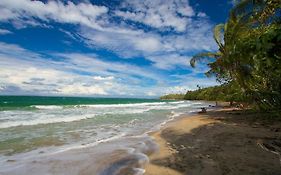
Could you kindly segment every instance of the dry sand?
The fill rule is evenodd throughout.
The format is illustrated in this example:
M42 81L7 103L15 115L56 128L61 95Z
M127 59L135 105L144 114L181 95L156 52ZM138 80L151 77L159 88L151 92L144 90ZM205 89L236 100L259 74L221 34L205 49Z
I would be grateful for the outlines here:
M184 117L167 125L166 127L159 131L151 134L159 146L159 151L150 156L150 163L145 166L146 171L145 175L184 175L201 174L211 175L230 174L234 175L238 174L273 175L281 175L281 164L280 160L281 144L281 122L268 123L267 121L257 121L255 114L245 114L240 111L233 112L232 109L225 110L209 112L205 115L197 115L190 117Z

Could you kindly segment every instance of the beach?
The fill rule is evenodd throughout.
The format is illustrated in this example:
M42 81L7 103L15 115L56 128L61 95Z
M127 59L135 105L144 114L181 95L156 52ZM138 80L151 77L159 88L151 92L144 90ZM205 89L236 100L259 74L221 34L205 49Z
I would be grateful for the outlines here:
M205 101L170 101L130 99L116 99L46 98L53 104L46 104L46 100L43 101L41 97L33 97L29 104L24 100L24 105L12 103L20 97L10 97L6 101L8 105L0 111L2 123L0 130L0 175L13 175L26 174L30 175L45 174L88 175L151 175L218 174L280 174L281 170L280 154L281 138L281 123L276 121L259 120L256 113L249 114L243 111L231 108L220 108L212 107L214 103ZM207 113L197 114L201 107L207 107Z
M157 175L162 174L173 175L196 174L206 174L210 175L229 174L265 174L276 175L281 174L281 162L280 158L281 146L281 122L270 122L266 120L257 120L257 114L247 114L242 111L233 111L233 108L207 112L205 115L195 115L191 117L184 117L171 122L159 131L150 134L158 144L160 148L155 153L150 155L150 163L145 166L146 171L145 175Z
M70 175L85 174L106 175L133 174L144 174L144 166L149 160L148 155L157 150L157 145L148 134L158 130L175 119L183 115L190 115L202 107L210 105L210 102L198 101L176 101L174 100L166 101L155 99L125 99L66 97L38 97L9 96L0 98L0 175L11 175L26 174L30 175L45 174L65 174Z

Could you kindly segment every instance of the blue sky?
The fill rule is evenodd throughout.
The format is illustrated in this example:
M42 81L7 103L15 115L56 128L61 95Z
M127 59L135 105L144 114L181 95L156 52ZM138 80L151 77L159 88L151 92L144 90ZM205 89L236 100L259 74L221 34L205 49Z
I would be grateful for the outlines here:
M155 97L169 93L178 93L194 89L199 85L205 87L217 84L214 78L206 78L203 73L208 69L205 64L200 64L194 69L190 67L189 62L191 56L199 52L216 50L216 45L212 38L212 30L215 25L226 20L231 3L221 0L97 0L50 1L22 0L0 0L0 95L48 95L71 96L99 96L122 97Z

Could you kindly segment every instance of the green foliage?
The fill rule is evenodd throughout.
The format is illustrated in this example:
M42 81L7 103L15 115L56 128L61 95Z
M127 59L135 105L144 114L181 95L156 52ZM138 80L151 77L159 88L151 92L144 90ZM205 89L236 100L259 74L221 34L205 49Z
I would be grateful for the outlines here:
M210 70L205 74L210 75L215 75L218 81L228 84L235 84L237 87L236 91L226 93L238 93L243 92L248 101L256 104L257 108L261 110L268 110L280 108L281 104L281 18L281 0L240 0L230 12L228 21L224 24L217 25L214 30L214 38L217 43L219 48L217 52L211 53L201 53L194 56L190 63L194 67L195 62L208 57L215 58L215 61L208 64ZM224 95L228 96L231 94L226 94Z
M184 94L169 94L167 95L161 96L160 99L163 100L183 100L184 98Z
M187 92L184 97L185 100L201 100L216 101L220 101L239 102L244 102L246 98L241 90L240 92L237 84L229 83L227 84L225 84L218 86L203 88L193 91L187 91Z

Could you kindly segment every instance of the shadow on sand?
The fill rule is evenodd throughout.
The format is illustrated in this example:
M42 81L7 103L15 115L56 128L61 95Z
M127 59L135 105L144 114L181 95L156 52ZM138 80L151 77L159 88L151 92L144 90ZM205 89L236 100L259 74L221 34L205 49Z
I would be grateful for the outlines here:
M211 111L204 115L204 118L209 119L213 119L216 121L192 130L190 133L179 134L173 130L173 127L162 129L161 136L176 152L171 156L161 159L151 160L151 164L172 169L183 174L206 174L210 175L229 174L233 174L277 175L281 175L281 164L280 160L281 144L281 121L275 122L263 120L257 120L256 113L249 113L241 111Z

